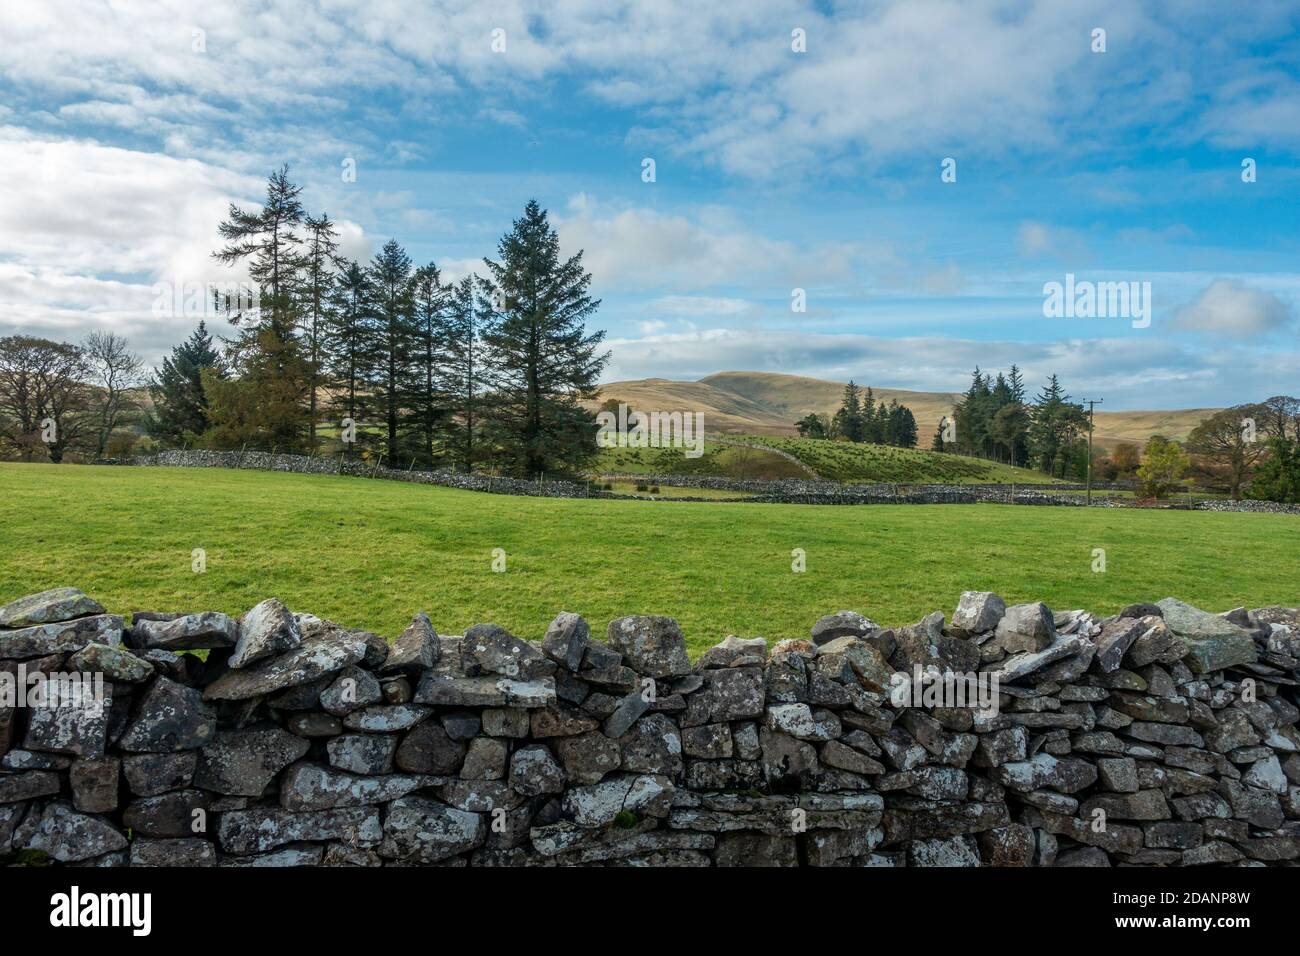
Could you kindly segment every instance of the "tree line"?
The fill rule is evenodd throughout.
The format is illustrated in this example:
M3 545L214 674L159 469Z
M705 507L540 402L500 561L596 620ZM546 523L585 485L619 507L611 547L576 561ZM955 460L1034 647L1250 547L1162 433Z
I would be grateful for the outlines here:
M27 461L43 459L58 463L70 454L102 457L128 450L135 437L122 429L139 417L138 387L143 383L144 363L131 351L125 339L113 332L94 332L80 344L55 342L37 337L21 335L0 338L0 455Z
M584 270L581 252L565 259L545 211L532 200L484 263L484 272L446 281L435 262L417 266L396 239L388 241L366 265L340 255L338 226L326 215L308 215L285 166L270 176L264 205L252 212L232 204L218 231L224 245L212 254L219 264L244 267L257 293L253 298L214 295L213 310L231 323L232 336L217 340L203 323L161 363L147 383L150 408L140 416L140 427L154 442L167 447L244 448L374 458L395 465L446 467L528 476L575 473L595 454L596 419L579 402L593 397L609 353L598 351L605 333L584 328L601 303L589 294L591 275ZM45 342L51 377L79 383L88 377L68 346ZM6 428L33 454L42 441L34 425L48 400L16 403L27 409ZM75 443L83 429L78 416L67 417L66 440Z
M838 440L856 443L881 444L909 448L917 445L917 427L915 417L910 409L894 400L887 403L877 401L870 386L864 391L851 380L845 387L841 404L833 416L810 413L794 424L801 437Z

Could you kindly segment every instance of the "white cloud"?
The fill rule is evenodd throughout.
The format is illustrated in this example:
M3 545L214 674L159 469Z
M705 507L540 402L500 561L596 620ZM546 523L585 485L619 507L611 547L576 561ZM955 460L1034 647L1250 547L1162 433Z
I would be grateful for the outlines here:
M204 163L73 140L33 139L23 131L3 127L0 136L0 226L0 333L18 332L75 341L93 329L112 328L130 339L133 346L152 361L187 334L196 317L155 311L155 284L189 287L243 280L243 272L217 264L210 256L220 243L216 226L226 216L230 202L255 203L265 190L264 181ZM368 249L368 240L356 222L339 222L342 249L351 256Z
M1170 325L1174 328L1223 336L1237 336L1266 334L1287 328L1294 319L1292 308L1272 293L1247 287L1237 280L1216 279L1192 301L1175 309L1172 313Z
M1020 224L1017 231L1017 249L1020 255L1029 258L1073 256L1078 257L1086 254L1086 245L1082 237L1076 230L1038 221L1025 221Z
M559 80L570 80L594 99L638 114L633 122L680 151L737 174L767 179L780 174L816 175L842 161L855 168L903 158L929 163L957 144L973 160L1035 150L1097 150L1140 125L1166 126L1171 135L1233 145L1295 145L1300 89L1283 62L1257 57L1199 57L1207 33L1238 49L1275 38L1292 26L1284 4L1188 11L1128 0L1095 0L1083 5L1046 0L878 0L828 13L812 0L756 0L713 10L692 0L502 0L489 5L447 0L391 0L355 6L323 0L260 0L18 4L5 12L6 43L0 45L0 72L19 92L11 106L54 123L93 122L156 135L197 154L211 148L212 125L220 122L223 146L237 153L279 135L266 120L315 124L315 134L282 140L307 152L361 100L369 115L423 108L445 123L482 116L520 126ZM1089 31L1100 22L1108 28L1111 51L1099 56L1089 50ZM807 30L808 53L790 51L790 26ZM492 30L505 30L506 52L492 52ZM457 96L471 91L494 102L457 103ZM203 50L195 51L195 30L203 30ZM1195 74L1183 65L1197 55Z
M734 316L744 314L752 309L753 305L745 299L721 297L697 296L665 296L647 303L647 310L675 316Z
M792 286L806 287L826 282L851 281L858 249L850 243L823 243L809 250L788 241L773 239L729 223L703 224L699 218L660 213L644 207L605 208L586 195L577 195L563 214L551 214L566 256L583 249L585 265L603 287L642 290L674 289L691 290L720 285L761 282L774 289L778 282L787 296Z

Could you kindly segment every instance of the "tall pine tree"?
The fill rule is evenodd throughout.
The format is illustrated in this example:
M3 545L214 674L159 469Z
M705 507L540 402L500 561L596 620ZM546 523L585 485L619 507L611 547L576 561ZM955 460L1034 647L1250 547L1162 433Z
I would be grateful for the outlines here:
M406 404L413 424L420 437L420 456L431 465L435 458L435 437L448 413L448 403L441 387L442 370L446 362L446 324L450 287L442 283L440 273L435 264L431 263L414 272L412 294L412 359L413 371Z
M490 329L491 313L477 293L478 279L474 276L467 276L451 288L445 326L446 362L443 371L443 388L450 402L452 414L445 422L447 441L453 459L462 471L471 472L481 455L476 443L482 426L479 414L483 388L484 360L481 339Z
M373 259L368 271L368 279L373 291L372 299L375 328L377 365L372 383L372 389L384 419L386 440L385 451L390 461L395 463L399 457L399 428L403 398L407 392L412 372L412 354L414 346L412 262L396 239L390 239Z
M307 416L310 370L298 332L301 310L298 294L304 268L299 230L305 215L299 197L302 188L289 181L287 164L270 176L263 208L249 213L231 203L227 220L219 224L219 232L226 245L212 256L225 265L244 264L260 291L256 311L232 313L231 322L241 329L229 352L238 381L221 386L222 400L211 405L213 420L222 427L223 440L259 443L286 451L301 447ZM237 410L239 421L219 422L223 410ZM246 391L248 395L236 396L235 391Z
M837 435L851 442L862 442L864 433L861 389L852 379L844 388L841 405L834 418Z
M201 320L198 326L185 341L173 348L170 357L164 359L149 385L152 407L143 420L145 432L157 441L176 447L192 443L209 427L208 404L200 374L205 368L222 375L220 357L204 324Z
M309 397L308 406L308 445L315 452L319 394L325 383L326 347L334 281L342 261L338 254L338 232L326 213L317 218L306 216L303 261L303 276L300 292L304 346L307 368Z
M365 435L361 427L372 411L370 386L378 364L377 343L373 312L373 292L366 271L354 260L344 266L334 285L327 332L328 373L332 387L330 405L331 411L338 419L341 428L350 424L348 435L356 439L344 441L344 454L352 458Z
M484 259L488 274L484 286L493 314L493 327L482 336L493 356L494 421L507 467L527 475L578 469L595 455L595 417L578 402L595 396L598 376L610 357L608 352L597 353L605 332L586 333L585 321L600 305L588 293L591 277L583 268L581 251L566 260L561 258L558 236L549 224L546 213L534 199L498 245L498 260Z

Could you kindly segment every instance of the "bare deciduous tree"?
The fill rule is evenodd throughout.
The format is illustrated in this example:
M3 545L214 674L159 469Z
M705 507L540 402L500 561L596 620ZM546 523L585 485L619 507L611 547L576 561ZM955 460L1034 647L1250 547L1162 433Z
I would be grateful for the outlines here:
M139 407L129 391L143 385L143 362L137 355L131 352L126 339L112 332L93 332L86 338L83 350L90 373L90 381L100 392L94 398L94 439L96 457L102 457L111 435L125 420L128 415Z

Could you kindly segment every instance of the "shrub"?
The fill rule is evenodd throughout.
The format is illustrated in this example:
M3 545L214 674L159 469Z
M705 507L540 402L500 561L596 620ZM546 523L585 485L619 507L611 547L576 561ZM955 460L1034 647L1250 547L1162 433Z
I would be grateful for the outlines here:
M1163 497L1176 488L1188 469L1188 456L1178 443L1169 441L1161 436L1157 435L1151 437L1146 444L1143 463L1137 471L1137 476L1141 483L1143 495L1157 499Z

